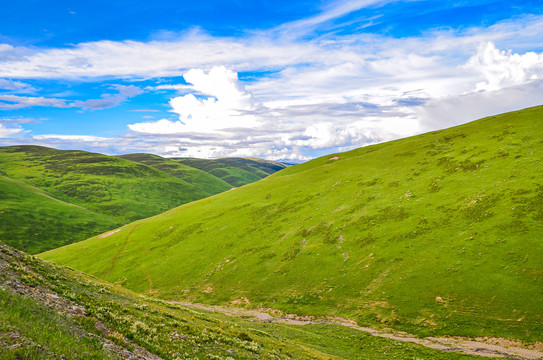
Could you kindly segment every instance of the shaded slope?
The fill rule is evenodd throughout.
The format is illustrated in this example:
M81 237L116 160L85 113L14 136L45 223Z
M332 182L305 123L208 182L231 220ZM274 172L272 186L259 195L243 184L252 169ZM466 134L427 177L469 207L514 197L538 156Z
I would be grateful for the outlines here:
M501 336L532 340L543 338L543 179L543 107L536 108L487 118L454 128L320 158L306 164L291 167L257 183L177 208L160 215L125 226L117 233L105 239L95 238L46 253L43 257L122 284L135 291L145 291L151 278L156 296L212 303L226 303L246 297L253 306L272 307L293 313L339 315L355 319L361 324L390 326L423 334L444 334L478 336Z
M174 160L160 157L160 156L149 154L136 153L118 156L118 157L147 165L155 168L185 181L191 184L210 195L216 194L230 189L233 186L213 175L199 169L186 165Z
M107 215L119 222L125 223L137 219L150 216L187 202L207 196L208 194L188 183L151 167L115 157L81 151L64 151L36 146L11 146L0 148L0 168L10 177L22 180L29 184L42 189L58 199L79 205Z
M412 359L416 357L436 359L469 359L474 357L444 352L371 336L357 331L328 324L308 325L301 327L277 324L261 324L151 299L74 271L26 255L0 244L0 358L5 359L161 359L347 359L360 358L385 359Z
M174 158L174 160L186 165L205 171L223 180L232 186L237 187L260 180L277 171L284 169L287 165L277 162L258 159L232 158L210 159L180 158Z
M37 253L62 246L73 242L80 241L108 229L112 229L121 225L107 216L93 212L84 208L55 199L43 191L26 184L19 180L13 179L0 175L0 239L10 245L30 253Z

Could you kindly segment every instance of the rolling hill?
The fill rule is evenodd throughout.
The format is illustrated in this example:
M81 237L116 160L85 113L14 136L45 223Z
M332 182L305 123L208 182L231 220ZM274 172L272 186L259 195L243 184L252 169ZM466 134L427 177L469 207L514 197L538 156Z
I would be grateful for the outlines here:
M43 261L0 244L0 359L152 359L352 359L356 358L389 359L474 359L475 357L452 352L444 352L414 344L378 337L346 327L329 324L290 325L258 322L187 307L150 298L66 268Z
M59 247L76 241L80 241L97 234L107 229L111 229L122 225L105 215L94 212L79 206L55 199L45 192L21 181L0 175L0 237L4 242L29 253L36 253Z
M108 237L91 239L42 254L42 258L66 265L139 292L149 292L160 298L219 304L245 304L250 307L272 308L302 315L332 315L355 319L359 325L390 327L422 335L494 336L534 341L543 339L543 126L543 106L479 120L457 127L323 157L276 173L259 182L175 208L162 214L127 225Z
M151 216L188 202L231 189L232 185L210 174L175 161L148 154L137 154L115 157L81 151L64 151L37 146L10 146L0 148L1 187L0 192L0 239L9 244L30 253L38 253L70 243L80 241L138 219ZM252 171L258 173L255 177L260 178L262 171L256 168L247 168L248 174Z
M7 176L22 180L31 185L46 191L54 197L61 200L82 206L109 216L117 221L125 223L153 215L184 203L209 195L190 184L151 167L115 157L81 151L65 151L35 146L11 146L0 148L0 166Z
M210 195L213 195L228 190L232 187L230 184L207 172L184 164L172 159L163 158L157 155L137 153L118 156L121 158L144 164L155 168L187 182L191 184Z
M260 180L271 174L287 167L288 165L278 162L260 159L250 158L232 158L210 159L184 158L173 158L172 160L207 172L221 179L234 187L238 187L250 183Z

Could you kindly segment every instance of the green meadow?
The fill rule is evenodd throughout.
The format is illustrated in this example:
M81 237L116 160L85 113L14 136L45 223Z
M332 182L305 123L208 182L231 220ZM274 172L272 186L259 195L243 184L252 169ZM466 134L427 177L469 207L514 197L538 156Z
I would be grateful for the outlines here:
M144 164L152 167L188 182L209 195L213 195L230 189L232 186L223 180L207 172L194 167L189 166L173 159L163 158L157 155L136 153L118 156L121 158Z
M173 161L200 169L221 179L231 185L230 187L237 187L260 180L275 172L283 169L287 167L286 165L278 162L252 158L232 158L210 159L182 158L174 158Z
M1 359L103 359L152 358L152 353L163 359L328 359L422 359L434 360L472 359L476 357L453 352L443 352L418 345L380 338L349 328L328 324L319 324L300 326L255 322L206 311L193 309L144 296L67 268L43 261L0 244L0 354Z
M81 151L64 151L37 146L10 146L0 148L0 239L4 242L29 253L37 253L86 239L136 220L158 214L174 207L230 189L232 185L207 172L170 160L147 154L137 154L115 157ZM253 180L248 175L237 181L256 181L262 174L262 169L250 168L240 163L240 172L248 174L252 171L258 173ZM234 171L236 166L228 166L227 171Z
M187 204L152 217L134 222L105 238L96 237L44 253L40 257L84 272L134 291L163 299L227 305L241 302L247 307L265 307L302 315L340 316L355 320L360 325L404 330L421 336L436 335L493 336L535 341L543 338L543 134L543 106L483 119L457 127L323 157L278 172L258 182Z
M89 210L54 198L42 190L27 184L19 180L0 175L0 239L6 243L28 253L36 253L65 245L75 241L79 241L99 233L107 229L111 229L123 225L109 217Z

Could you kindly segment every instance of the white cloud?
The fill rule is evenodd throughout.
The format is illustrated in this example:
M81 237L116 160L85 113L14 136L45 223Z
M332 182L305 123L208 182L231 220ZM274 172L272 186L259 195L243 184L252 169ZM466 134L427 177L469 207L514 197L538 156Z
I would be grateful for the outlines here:
M334 19L336 19L360 9L375 5L383 5L392 2L397 2L397 0L339 0L329 4L317 15L307 18L287 23L280 26L273 30L280 32L285 36L299 36L314 29L316 26Z
M70 107L65 100L52 98L38 97L31 97L11 95L0 95L0 109L9 110L20 109L30 107L38 106L49 107L66 108Z
M169 90L179 91L168 103L178 118L128 124L132 132L115 141L102 140L112 152L135 149L173 156L262 156L270 158L303 159L317 149L346 149L457 124L495 113L535 105L541 102L542 54L531 50L543 48L543 15L532 15L501 22L487 28L437 29L416 37L396 38L373 34L357 33L344 36L332 32L309 39L304 35L325 23L329 24L347 14L367 6L379 6L389 1L365 0L336 1L315 16L286 24L267 31L252 33L240 38L214 37L197 32L181 34L166 41L134 42L97 41L60 49L40 49L0 45L0 77L21 78L88 79L109 77L133 79L175 76L183 75L187 84L170 84L145 87L146 91ZM0 96L0 109L15 109L32 106L80 107L88 109L100 109L114 106L143 91L135 86L115 85L117 93L105 94L99 99L72 101L57 99ZM259 71L262 75L244 74L248 80L240 81L236 72ZM48 137L39 141L68 141L77 140Z
M0 138L5 138L10 137L13 135L22 133L24 130L20 127L7 127L3 125L5 124L0 123Z
M26 117L17 116L15 117L0 117L0 124L24 124L35 123L39 123L44 120L48 120L45 118L40 118L38 119Z
M49 140L54 139L75 141L92 142L114 141L115 139L102 137L86 135L69 135L49 134L39 135L33 137L34 139L43 140Z
M11 95L0 95L0 110L13 110L34 107L78 108L94 110L100 110L117 106L129 98L142 94L144 90L132 85L128 86L122 85L112 85L111 87L119 92L116 94L111 94L107 93L102 95L101 99L91 99L83 101L78 100L74 101L70 101L56 98L34 97Z
M32 92L37 90L31 85L23 82L4 79L0 79L0 89L21 92Z
M184 129L184 125L179 121L173 121L165 119L161 119L157 121L144 122L132 124L127 125L130 130L141 133L152 134L164 135L169 134L178 134L183 133Z
M458 96L452 96L433 100L415 110L418 119L420 119L421 131L428 131L445 128L461 124L484 117L543 104L543 80L534 80L525 84L517 85L494 91L482 91L465 94Z
M212 96L208 97L198 98L192 94L176 97L170 100L170 104L174 113L178 114L180 121L172 121L164 119L154 122L137 123L128 125L130 129L137 132L153 134L198 133L214 133L235 128L253 128L259 124L257 118L251 112L256 108L251 96L240 84L237 73L222 67L214 67L207 73L199 69L192 69L183 75L185 81L191 84L190 88L197 93Z
M465 69L469 69L481 74L486 81L476 83L476 90L498 90L508 86L521 84L531 80L543 78L543 53L528 52L522 55L514 53L510 50L506 51L499 51L491 41L480 46L476 55L470 58L465 65Z

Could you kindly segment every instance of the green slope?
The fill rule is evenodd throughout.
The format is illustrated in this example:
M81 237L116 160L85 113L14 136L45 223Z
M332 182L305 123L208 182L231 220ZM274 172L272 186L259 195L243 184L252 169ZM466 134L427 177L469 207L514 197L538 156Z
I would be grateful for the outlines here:
M120 158L137 162L153 167L187 182L191 184L210 195L216 194L227 190L231 188L231 185L213 175L199 169L186 165L174 160L160 157L160 156L149 154L136 153L134 154L121 155Z
M39 260L0 244L0 345L0 359L157 359L153 354L163 359L353 359L361 358L382 359L472 359L476 357L425 348L419 345L378 338L349 328L327 324L297 326L254 322L151 299L63 267Z
M93 212L79 206L67 203L56 199L41 190L26 184L19 180L13 179L0 175L0 240L10 245L29 253L37 253L62 246L73 242L80 241L108 229L112 229L121 225L107 216Z
M211 159L181 158L174 158L173 160L191 167L199 169L218 177L232 186L237 187L260 180L277 171L284 169L288 166L278 162L259 159L231 158Z
M7 176L22 180L31 185L46 191L54 197L64 201L76 204L109 216L116 221L124 223L159 213L178 205L202 198L208 195L197 187L154 168L115 157L81 151L64 151L36 146L12 146L0 148L0 167Z
M359 324L388 326L422 334L443 334L477 336L501 336L532 340L543 339L543 124L543 106L484 119L454 128L320 158L308 163L291 167L253 184L173 209L163 214L127 225L110 237L91 239L43 254L43 258L64 264L141 292L147 289L151 280L158 297L212 303L229 303L236 299L247 298L252 306L277 308L291 313L339 315L357 320Z

